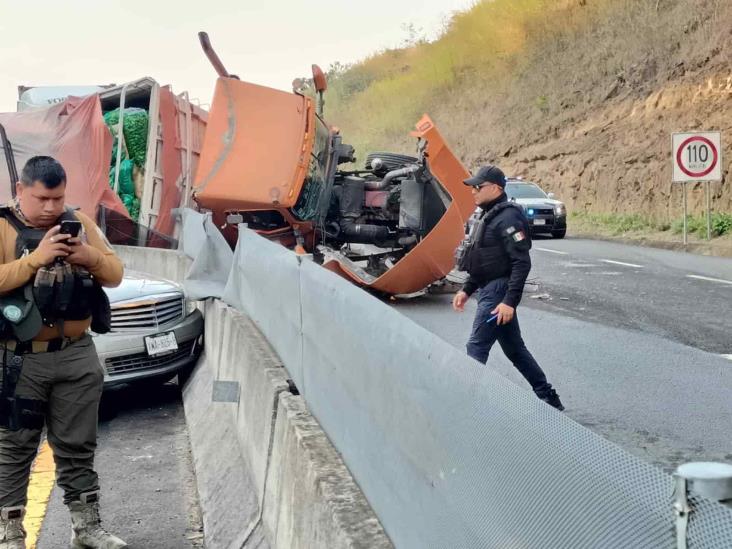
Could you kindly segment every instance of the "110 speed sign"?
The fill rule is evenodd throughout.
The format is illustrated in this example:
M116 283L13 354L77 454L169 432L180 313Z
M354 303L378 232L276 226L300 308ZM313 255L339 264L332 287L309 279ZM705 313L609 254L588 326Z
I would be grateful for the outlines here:
M694 133L672 133L673 173L673 182L708 181L721 181L721 132L698 132Z

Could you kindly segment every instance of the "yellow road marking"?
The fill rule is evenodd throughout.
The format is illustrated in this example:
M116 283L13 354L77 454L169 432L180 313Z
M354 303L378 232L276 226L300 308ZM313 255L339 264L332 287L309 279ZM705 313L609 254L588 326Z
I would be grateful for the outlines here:
M30 480L24 525L28 535L26 542L28 549L35 549L43 520L45 516L48 503L55 481L55 465L52 453L47 441L44 441L33 465Z

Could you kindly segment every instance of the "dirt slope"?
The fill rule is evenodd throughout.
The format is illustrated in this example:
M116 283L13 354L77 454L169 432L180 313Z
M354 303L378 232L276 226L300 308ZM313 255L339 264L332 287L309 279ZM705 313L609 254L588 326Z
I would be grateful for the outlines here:
M517 5L498 0L481 3L454 21L440 42L414 45L410 50L385 52L344 74L359 84L351 94L338 98L329 116L357 146L387 148L409 152L414 144L405 136L417 110L429 112L470 170L486 162L497 162L506 172L535 180L567 202L570 210L603 213L639 213L664 223L682 217L682 188L671 183L671 132L694 130L722 130L724 182L713 187L713 211L732 213L732 109L732 3L728 0L568 0L560 2L533 1L534 7L518 15L509 8L531 2L522 0ZM505 55L486 50L484 61L474 52L467 62L452 61L449 82L423 82L423 88L410 95L414 82L399 88L398 83L431 63L437 63L449 45L453 53L461 40L472 39L491 24L491 33L510 25L513 32L500 40L521 45ZM704 192L700 185L688 191L692 212L702 213ZM393 119L406 113L395 132ZM380 110L389 110L389 117L380 117ZM387 89L394 89L392 96L385 95Z

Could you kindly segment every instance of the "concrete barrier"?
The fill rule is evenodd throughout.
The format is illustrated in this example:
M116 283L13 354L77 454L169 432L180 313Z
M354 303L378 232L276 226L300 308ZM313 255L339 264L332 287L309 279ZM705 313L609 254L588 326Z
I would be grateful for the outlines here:
M116 253L124 263L126 268L155 275L173 281L182 282L191 264L191 259L175 250L170 250L124 246L114 246Z
M265 498L264 521L267 536L276 548L348 548L379 549L393 547L377 518L337 452L306 407L303 397L282 393L278 406L275 433Z
M302 398L289 392L288 375L280 360L249 317L215 299L205 301L205 349L201 360L184 386L183 397L203 517L205 542L207 548L386 548L392 545L367 501L335 449L306 407ZM186 257L173 251L117 247L126 267L181 282L191 261Z
M204 537L206 546L215 548L242 547L233 543L242 530L255 527L259 518L259 508L252 478L242 452L236 432L236 425L230 405L226 403L212 403L215 377L210 363L204 356L186 384L183 393L186 419L191 445L199 498L204 524Z

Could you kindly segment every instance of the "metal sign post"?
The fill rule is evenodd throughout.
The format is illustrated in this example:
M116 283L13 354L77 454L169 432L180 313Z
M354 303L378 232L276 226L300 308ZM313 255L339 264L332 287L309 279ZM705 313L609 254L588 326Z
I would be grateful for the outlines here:
M705 188L706 199L707 217L707 240L711 240L711 182L707 180Z
M687 182L705 182L706 213L707 229L707 239L711 241L711 189L710 185L712 181L721 181L722 176L721 169L722 162L721 155L721 132L689 132L685 133L672 133L673 182L682 183L684 216L683 243L688 244L688 225Z
M687 240L688 230L688 218L687 193L687 186L685 182L682 182L683 200L683 243L685 246L688 242Z

